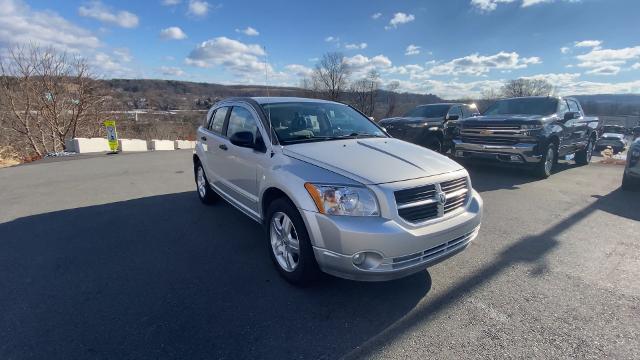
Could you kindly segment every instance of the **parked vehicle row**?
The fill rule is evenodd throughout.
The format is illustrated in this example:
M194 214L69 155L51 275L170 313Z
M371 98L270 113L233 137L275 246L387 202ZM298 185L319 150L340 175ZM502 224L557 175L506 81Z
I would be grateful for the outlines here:
M413 274L464 250L478 234L482 215L482 199L472 187L467 171L459 164L445 156L419 146L390 137L379 125L348 105L315 99L289 98L235 98L222 101L212 107L198 132L198 139L193 158L197 194L203 203L209 204L222 198L265 227L265 240L271 259L282 276L293 284L307 284L321 271L343 278L370 281L388 280Z
M629 147L626 164L623 177L622 184L623 189L633 189L640 190L640 138L637 138Z
M391 135L442 152L451 151L453 157L461 161L475 161L486 160L531 167L538 177L545 178L551 175L554 166L558 160L573 160L582 165L588 164L598 140L600 122L598 118L585 116L580 104L576 99L556 97L522 97L496 101L481 116L473 106L462 104L437 104L418 107L407 115L419 114L421 110L431 109L432 117L407 116L402 118L385 119L380 122Z
M596 150L598 151L603 150L608 147L612 149L614 154L621 152L627 147L627 141L626 136L628 132L626 128L622 126L613 125L602 126L601 135L596 144Z

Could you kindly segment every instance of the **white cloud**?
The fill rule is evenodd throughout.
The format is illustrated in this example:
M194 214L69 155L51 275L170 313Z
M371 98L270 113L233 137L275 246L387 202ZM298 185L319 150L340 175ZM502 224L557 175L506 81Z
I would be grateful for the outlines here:
M167 6L172 6L177 5L181 3L181 0L163 0L162 3L162 5Z
M162 39L169 40L179 40L186 39L187 35L185 34L181 28L174 26L160 30L160 36Z
M371 18L375 20L381 17L382 15L382 13L378 12L373 14L372 13Z
M640 70L640 62L636 63L631 66L631 69L638 70Z
M339 41L339 37L329 36L324 39L325 42L335 42Z
M385 26L385 29L397 28L399 26L397 25L405 24L411 22L415 20L415 16L412 14L408 14L401 12L399 12L394 14L394 15L387 26Z
M139 20L135 14L127 11L114 11L97 0L89 2L85 5L79 7L78 12L80 16L93 18L105 23L110 23L125 28L134 28L138 26Z
M420 48L422 47L415 45L411 44L406 48L405 53L405 55L409 56L410 55L415 55L420 54Z
M265 64L262 58L266 54L260 45L254 44L247 44L224 37L219 37L205 41L195 47L184 61L189 65L206 68L209 67L220 66L238 75L244 76L246 79L258 74L264 76L265 68ZM272 65L267 65L268 71L273 74Z
M254 28L249 26L249 27L246 28L241 30L242 29L236 29L234 30L238 33L242 33L248 36L258 36L259 34L259 32Z
M100 40L89 31L73 24L53 11L34 11L21 0L0 0L0 45L7 46L11 44L35 44L43 46L51 46L61 50L76 52L83 50L98 48L101 44Z
M309 77L313 74L313 69L310 68L303 65L297 64L291 64L285 66L285 70L299 77Z
M94 68L98 70L99 75L107 77L130 77L134 75L133 71L122 63L121 59L115 59L109 55L105 53L101 52L96 52L91 59L89 57L89 62Z
M509 3L520 2L522 8L524 8L539 4L546 3L552 3L557 1L561 1L573 3L581 2L581 0L471 0L471 5L482 12L490 12L495 10L499 4L505 4Z
M162 66L157 70L162 74L162 75L174 77L182 77L186 75L185 71L178 67Z
M602 41L598 40L585 40L583 41L576 41L574 44L575 47L580 47L599 48L602 43Z
M476 54L469 55L461 58L457 58L445 63L440 64L433 66L430 70L431 75L451 75L455 76L462 75L469 75L478 76L483 75L494 69L506 70L527 68L530 65L541 63L541 58L535 57L521 58L519 54L515 52L505 52L503 51L496 54L487 56Z
M208 2L199 0L190 0L188 6L188 14L201 17L206 16L211 6Z
M617 75L628 62L636 59L640 59L640 46L630 47L618 49L603 49L598 46L593 48L587 53L576 56L576 58L580 61L577 66L584 68L589 68L588 74L603 75Z
M129 49L127 48L117 48L113 50L113 54L119 58L122 62L130 62L133 60L133 56L130 53Z
M365 42L358 44L346 44L345 47L346 49L351 50L359 50L367 48L367 43L363 43Z
M357 79L365 76L367 72L374 69L380 71L391 68L392 64L391 60L386 56L381 54L370 58L360 54L358 54L351 57L345 57L344 61L347 66L352 74L352 78Z
M568 47L562 47L560 50L562 54L566 54L570 52L571 49Z

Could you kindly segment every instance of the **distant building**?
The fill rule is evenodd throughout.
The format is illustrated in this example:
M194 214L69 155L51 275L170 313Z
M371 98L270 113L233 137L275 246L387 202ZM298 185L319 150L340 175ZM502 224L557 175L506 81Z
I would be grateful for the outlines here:
M599 117L603 122L604 125L618 125L623 126L629 128L640 126L640 115L615 115L617 116L600 115Z

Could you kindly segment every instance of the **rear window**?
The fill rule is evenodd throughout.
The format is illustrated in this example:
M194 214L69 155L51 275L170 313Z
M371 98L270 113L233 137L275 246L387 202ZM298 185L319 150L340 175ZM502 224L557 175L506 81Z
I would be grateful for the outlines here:
M416 117L435 118L444 117L450 109L451 105L422 105L424 106L419 106L413 109L404 115L406 117Z

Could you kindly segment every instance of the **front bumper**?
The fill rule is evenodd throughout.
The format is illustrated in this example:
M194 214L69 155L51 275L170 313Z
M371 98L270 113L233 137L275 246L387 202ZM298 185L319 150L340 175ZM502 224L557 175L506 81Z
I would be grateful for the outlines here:
M537 153L537 144L529 143L520 143L512 145L497 145L479 144L465 143L460 140L453 139L454 148L452 153L455 158L481 158L499 161L509 163L532 164L539 163L543 156Z
M316 260L321 269L325 272L341 278L364 281L384 281L404 277L427 268L465 249L477 237L482 215L482 200L477 192L472 191L472 195L464 211L453 217L420 227L409 227L396 221L379 217L364 218L360 217L332 217L309 211L301 211L312 243ZM362 252L367 252L376 256L376 265L363 267L354 264L353 255Z

